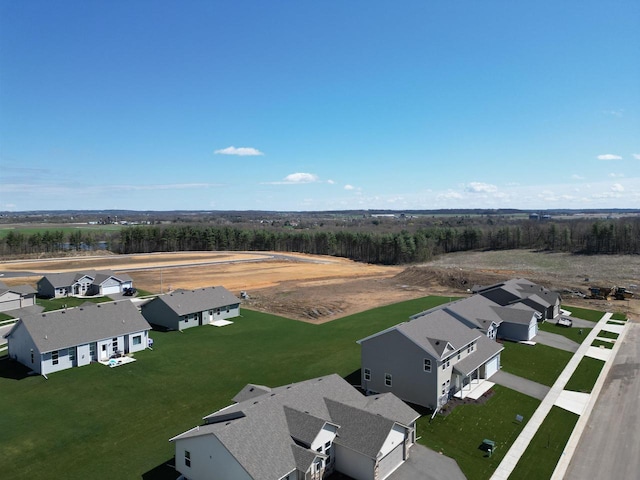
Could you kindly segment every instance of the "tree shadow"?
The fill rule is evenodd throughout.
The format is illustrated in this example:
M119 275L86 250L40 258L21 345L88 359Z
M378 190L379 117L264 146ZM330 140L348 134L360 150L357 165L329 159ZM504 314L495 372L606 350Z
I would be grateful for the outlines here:
M176 458L172 457L161 463L152 469L142 474L142 480L176 480L180 476L179 472L175 470L175 459Z
M12 380L21 380L30 376L31 376L38 375L34 373L30 375L31 369L14 360L7 357L1 360L0 361L0 378L4 378Z

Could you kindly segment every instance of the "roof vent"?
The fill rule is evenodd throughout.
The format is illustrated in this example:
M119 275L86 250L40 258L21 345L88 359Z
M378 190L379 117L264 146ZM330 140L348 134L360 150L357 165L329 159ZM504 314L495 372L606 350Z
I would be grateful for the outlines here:
M255 391L254 390L254 388L252 387L248 390L251 392Z
M46 334L44 337L45 340L49 338L48 337Z
M254 401L253 404L255 405L259 403L258 401Z

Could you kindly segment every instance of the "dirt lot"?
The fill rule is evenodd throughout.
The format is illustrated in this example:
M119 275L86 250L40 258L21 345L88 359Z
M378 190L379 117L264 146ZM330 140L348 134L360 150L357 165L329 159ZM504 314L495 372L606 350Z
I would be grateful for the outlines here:
M378 306L428 295L462 296L475 284L489 284L515 277L524 277L563 293L564 304L624 312L634 319L640 318L640 300L606 302L584 299L572 292L588 292L588 286L640 285L640 257L620 256L579 257L566 254L554 254L523 251L505 252L477 252L447 255L427 264L405 267L370 265L333 257L257 252L199 252L122 256L110 255L44 260L0 262L0 271L6 275L1 279L11 285L29 283L33 285L45 273L86 269L109 269L128 272L138 288L156 293L175 289L222 285L238 295L241 290L247 291L251 297L244 303L247 307L288 317L318 323L328 321ZM33 272L30 276L11 277L17 272Z

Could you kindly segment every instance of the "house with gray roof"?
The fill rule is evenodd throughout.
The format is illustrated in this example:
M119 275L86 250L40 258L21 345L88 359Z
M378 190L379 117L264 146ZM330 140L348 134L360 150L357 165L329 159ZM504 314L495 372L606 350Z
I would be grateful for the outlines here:
M29 285L7 286L4 282L0 281L0 312L5 312L35 305L36 291L34 288Z
M95 361L106 361L113 355L118 353L127 354L144 350L148 344L148 333L151 328L130 300L97 304L86 303L79 307L37 314L23 315L5 336L8 342L8 356L32 369L36 373L44 375L69 368L83 366Z
M373 392L392 392L403 400L436 410L448 402L452 396L471 389L472 384L491 377L500 367L500 353L504 347L476 328L472 328L460 321L451 313L442 309L437 309L358 341L361 346L361 385L365 390Z
M219 320L226 320L240 315L240 300L225 288L220 286L187 290L180 289L168 294L160 295L147 303L141 306L141 312L148 322L172 330L183 330L191 327L213 323Z
M492 285L482 287L478 286L474 287L473 293L483 296L502 306L506 306L518 304L523 304L533 309L540 314L540 320L548 320L556 318L560 313L561 296L556 292L554 292L542 286L525 279L510 279L510 280Z
M249 384L234 399L235 403L205 417L204 423L170 439L175 447L176 470L190 480L217 478L240 480L320 480L338 472L357 480L384 480L406 460L416 439L416 422L420 415L391 393L365 397L338 375L334 374L275 388Z
M130 276L124 273L115 273L110 270L104 270L98 271L91 270L79 272L67 272L48 274L42 277L37 283L38 296L44 298L56 298L72 296L82 297L83 296L103 296L123 293L125 290L133 287L133 281Z

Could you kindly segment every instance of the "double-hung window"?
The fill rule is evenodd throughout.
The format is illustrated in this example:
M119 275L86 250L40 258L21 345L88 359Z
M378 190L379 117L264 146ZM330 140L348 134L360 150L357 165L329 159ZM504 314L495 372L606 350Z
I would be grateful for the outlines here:
M392 375L388 373L385 373L385 386L390 387L392 386Z
M423 368L425 372L431 372L431 360L425 358L424 361Z
M191 458L190 451L186 451L185 449L184 456L185 466L187 467L191 467Z
M371 370L367 368L365 368L364 371L364 380L366 381L370 381L371 379Z

